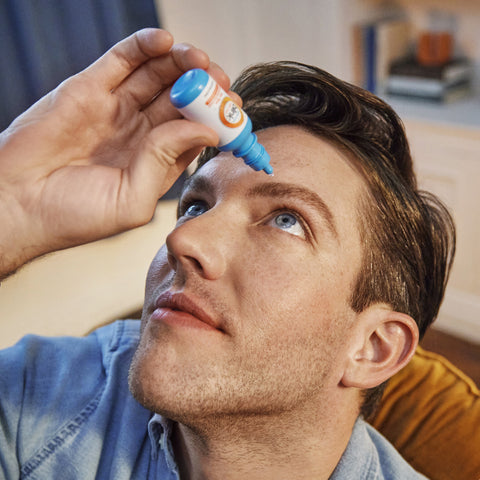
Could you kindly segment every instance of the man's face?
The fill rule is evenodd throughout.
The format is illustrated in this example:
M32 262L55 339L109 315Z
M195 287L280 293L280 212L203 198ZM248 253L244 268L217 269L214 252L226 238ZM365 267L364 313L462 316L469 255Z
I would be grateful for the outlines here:
M207 163L195 174L180 201L180 216L176 226L152 263L147 279L141 341L132 366L130 378L132 391L144 405L171 418L186 421L210 415L275 414L327 401L340 384L349 338L350 326L356 317L349 305L350 296L361 261L361 252L357 213L360 197L366 189L363 181L344 154L327 142L296 127L282 126L261 131L257 136L271 156L274 176L254 171L228 153L222 153Z

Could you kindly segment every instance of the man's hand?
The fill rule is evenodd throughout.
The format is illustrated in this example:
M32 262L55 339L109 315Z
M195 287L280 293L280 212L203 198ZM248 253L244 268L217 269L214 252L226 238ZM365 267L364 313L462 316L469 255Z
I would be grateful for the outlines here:
M183 72L195 67L207 69L227 91L229 86L228 78L219 67L211 64L205 53L189 45L173 45L173 38L167 31L146 28L116 45L87 69L64 82L14 121L0 136L0 278L34 257L56 250L96 240L147 223L153 215L158 198L165 193L204 145L216 145L218 136L207 127L183 119L169 102L169 88Z

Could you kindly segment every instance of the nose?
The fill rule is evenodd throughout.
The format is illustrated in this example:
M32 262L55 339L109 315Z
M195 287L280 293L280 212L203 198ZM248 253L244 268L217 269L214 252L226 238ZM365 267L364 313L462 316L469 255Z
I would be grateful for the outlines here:
M211 210L198 217L190 219L176 227L166 238L166 243L168 255L168 262L177 275L182 275L186 276L192 274L198 275L207 280L215 280L220 278L224 275L227 265L227 241L225 233L225 225L218 214Z

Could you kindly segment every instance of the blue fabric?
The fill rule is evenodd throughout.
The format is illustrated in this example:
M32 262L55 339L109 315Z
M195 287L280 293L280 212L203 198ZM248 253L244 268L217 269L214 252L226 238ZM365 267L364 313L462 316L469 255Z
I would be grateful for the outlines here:
M331 476L329 480L347 480L351 479L360 480L424 480L427 478L415 471L400 455L395 449L381 434L368 424L359 418L354 427L348 446L334 472Z
M80 71L95 60L114 44L140 28L160 26L154 0L44 0L40 1L24 0L1 0L0 8L0 130L6 128L12 120L42 96L54 88L66 78Z
M149 436L148 425L152 414L137 403L130 394L127 383L128 369L139 337L139 321L126 321L102 328L85 338L44 338L28 335L16 345L0 352L0 396L0 478L51 479L145 479L156 478L178 480L176 474L167 464L171 461L164 437L159 429L152 428ZM157 448L163 441L164 449Z
M151 413L136 402L128 391L128 369L139 338L140 321L120 321L96 331L86 338L45 338L29 335L14 346L0 352L0 478L83 480L94 479L146 479L179 480L170 440L171 422ZM413 480L423 478L415 473L384 438L360 419L356 424L349 444L331 480L362 479Z

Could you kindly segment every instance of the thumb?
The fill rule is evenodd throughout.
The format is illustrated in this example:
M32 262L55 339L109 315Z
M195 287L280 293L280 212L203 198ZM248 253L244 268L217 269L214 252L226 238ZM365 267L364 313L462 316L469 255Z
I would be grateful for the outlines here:
M121 193L122 203L130 212L134 208L133 214L137 216L142 214L151 216L145 221L149 221L154 212L157 201L173 184L204 147L217 145L219 140L217 134L211 129L204 125L183 119L166 122L152 130L146 138L139 153L125 170Z

